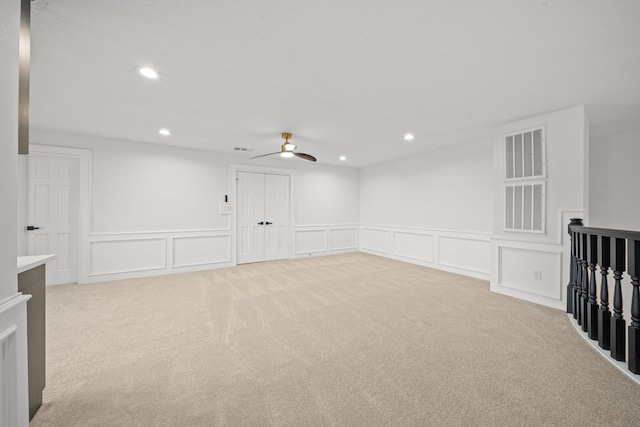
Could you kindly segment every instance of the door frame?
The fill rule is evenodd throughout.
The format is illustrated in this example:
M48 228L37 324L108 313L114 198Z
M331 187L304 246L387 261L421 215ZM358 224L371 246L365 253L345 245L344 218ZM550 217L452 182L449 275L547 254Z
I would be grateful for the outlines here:
M237 176L238 172L258 173L281 175L289 176L290 189L289 190L289 240L288 259L291 259L293 246L295 217L294 203L295 195L295 181L296 171L292 169L287 169L239 164L229 164L229 192L230 196L229 203L231 206L230 220L231 246L231 262L233 266L237 265L237 241L238 237L237 228L236 212L237 204Z
M30 154L46 155L52 157L62 157L71 158L78 161L78 207L77 216L78 220L77 229L77 270L76 275L78 284L85 283L88 278L89 246L89 241L88 237L91 229L91 182L90 178L91 174L91 150L85 149L30 144ZM25 160L22 172L22 193L19 205L22 211L19 217L19 223L20 229L24 234L24 228L27 218L27 200L26 196L28 189L28 180L26 162ZM24 244L24 250L26 250L26 241Z

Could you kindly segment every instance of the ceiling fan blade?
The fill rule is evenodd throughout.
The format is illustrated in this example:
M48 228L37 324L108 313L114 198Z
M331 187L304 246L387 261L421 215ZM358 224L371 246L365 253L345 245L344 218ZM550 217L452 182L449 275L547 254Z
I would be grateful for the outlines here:
M254 159L256 158L268 156L276 154L280 154L282 152L280 151L278 152L270 153L262 155L252 157L249 159Z
M300 158L314 162L316 162L316 158L313 156L308 154L295 152L293 154L296 156Z

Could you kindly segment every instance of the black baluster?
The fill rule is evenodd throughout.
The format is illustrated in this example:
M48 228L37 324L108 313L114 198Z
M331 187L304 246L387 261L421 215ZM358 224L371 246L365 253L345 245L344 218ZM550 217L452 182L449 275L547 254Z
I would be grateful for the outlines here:
M626 358L626 322L623 317L623 305L621 285L622 274L626 267L626 262L625 258L626 252L626 243L625 239L617 238L611 238L611 256L613 275L615 282L614 288L613 309L613 316L611 324L611 333L610 337L611 357L618 361L624 361Z
M574 307L573 292L574 287L573 286L575 270L574 271L575 258L573 249L572 234L571 230L569 227L570 245L569 270L570 275L568 285L567 283L566 298L566 312L569 313L575 314L575 310L572 308Z
M588 318L587 316L588 304L589 274L588 269L588 252L587 250L589 237L586 233L582 233L582 251L581 255L582 275L581 302L582 300L581 309L581 316L582 320L581 324L583 332L588 332Z
M575 232L571 232L571 271L573 275L573 279L571 279L571 305L573 308L572 314L574 319L578 319L578 314L580 311L580 307L578 303L578 246L578 238Z
M628 367L630 371L636 374L640 373L640 240L629 240L627 249L628 259L628 272L631 277L631 283L633 287L631 307L631 323L628 329L628 334L629 356Z
M596 263L597 261L597 245L598 235L589 235L588 240L588 265L590 272L590 277L588 291L587 320L588 326L587 324L588 335L591 340L598 340L598 311L599 307L597 301Z
M609 310L609 295L607 279L608 269L610 265L610 237L604 236L598 236L598 264L600 265L601 277L600 299L601 303L598 313L598 342L600 347L604 349L610 349L610 337L611 329L610 324L611 314Z
M582 305L581 300L582 274L581 261L580 263L581 240L579 232L575 232L573 237L575 252L575 266L574 264L575 271L574 294L574 318L580 326L581 323L581 309Z

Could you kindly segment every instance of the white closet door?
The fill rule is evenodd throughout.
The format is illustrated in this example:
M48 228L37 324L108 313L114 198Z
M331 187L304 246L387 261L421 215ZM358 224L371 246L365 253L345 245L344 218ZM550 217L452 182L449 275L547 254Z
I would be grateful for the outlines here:
M289 176L258 173L238 172L237 179L237 264L240 264L270 260L285 259L289 258L289 229L290 225L289 214L289 199L290 195L289 184Z
M237 263L239 264L264 261L264 192L265 174L238 172L237 181L238 188L237 190L238 206L237 213Z
M265 253L264 260L288 259L289 255L289 176L279 175L265 175Z

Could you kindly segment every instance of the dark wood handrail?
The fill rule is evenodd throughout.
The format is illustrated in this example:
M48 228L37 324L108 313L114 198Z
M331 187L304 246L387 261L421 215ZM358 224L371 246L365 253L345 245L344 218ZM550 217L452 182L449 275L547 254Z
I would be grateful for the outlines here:
M640 232L638 231L615 230L609 229L595 228L583 226L573 225L570 224L569 227L570 232L572 231L584 233L591 235L604 236L640 241Z
M589 227L584 226L581 219L572 219L567 229L571 238L570 279L567 288L567 310L592 340L597 340L600 347L611 351L611 357L619 361L625 361L628 346L628 369L635 374L640 374L640 231L615 230ZM631 322L627 328L623 309L622 278L624 271L631 277L632 299L629 310ZM614 283L613 292L613 314L610 310L610 298L607 277L610 269L613 274ZM597 272L598 267L600 271L600 295L597 291Z

